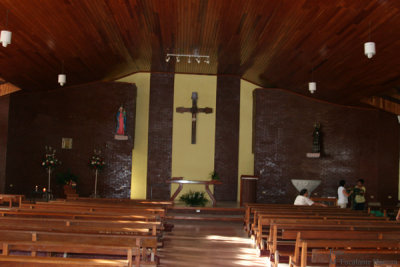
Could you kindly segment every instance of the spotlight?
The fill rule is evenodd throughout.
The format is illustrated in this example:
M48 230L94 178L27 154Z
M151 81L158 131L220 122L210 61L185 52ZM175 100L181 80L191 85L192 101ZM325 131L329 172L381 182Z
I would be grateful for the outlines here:
M170 56L167 56L165 60L167 62L171 61L170 60Z
M180 61L179 55L177 58L176 56L176 62L179 63Z
M210 64L210 61L208 57L206 57L208 58L204 60L205 63Z
M200 64L200 58L198 57L195 59L198 64Z
M189 65L191 62L191 57L189 56L188 61Z

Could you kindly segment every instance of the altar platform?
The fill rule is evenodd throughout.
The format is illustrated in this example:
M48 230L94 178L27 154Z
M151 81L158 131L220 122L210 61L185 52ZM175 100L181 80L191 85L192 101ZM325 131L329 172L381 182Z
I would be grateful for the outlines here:
M243 221L245 211L244 207L240 207L239 202L218 201L214 207L211 203L203 207L193 207L185 206L185 204L179 202L175 202L174 205L168 208L166 218L170 220L192 220L215 221L237 221L235 222Z

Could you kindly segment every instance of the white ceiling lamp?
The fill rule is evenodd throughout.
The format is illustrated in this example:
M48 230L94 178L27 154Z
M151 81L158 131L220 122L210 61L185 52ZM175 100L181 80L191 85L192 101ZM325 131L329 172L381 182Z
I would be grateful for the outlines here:
M315 94L314 93L316 90L316 82L314 82L314 80L313 71L314 71L312 67L312 82L309 82L308 84L309 90L311 94Z
M376 53L375 43L373 42L368 42L364 43L364 53L370 60Z
M309 82L308 86L309 84L309 90L312 95L316 90L316 82Z
M3 47L7 47L8 44L11 44L12 33L11 32L7 30L3 30L1 32L0 38L0 42L1 42ZM6 29L7 29L8 25L8 16L9 10L7 10L6 17Z
M364 43L364 54L370 59L376 54L376 50L375 43L370 41L371 42L368 42ZM371 40L371 21L369 24L369 40Z
M61 74L58 75L58 82L62 87L66 82L66 74L62 74L64 73L64 60L62 63L62 69Z

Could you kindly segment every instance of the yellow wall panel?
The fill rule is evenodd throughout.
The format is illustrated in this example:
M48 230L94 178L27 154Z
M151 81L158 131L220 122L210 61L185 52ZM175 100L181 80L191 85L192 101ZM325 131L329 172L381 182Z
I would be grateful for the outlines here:
M132 167L131 190L131 199L146 199L147 175L148 145L148 132L149 110L150 88L150 73L138 73L123 78L117 81L124 82L135 83L137 88L136 110L135 129L135 133L134 148L132 154Z
M259 88L253 84L243 80L241 80L240 99L240 116L239 135L239 139L238 182L238 192L237 201L240 202L240 175L254 175L254 155L252 152L252 132L253 124L252 126L253 108L253 93L254 89Z
M210 180L210 174L214 169L215 135L215 124L216 90L217 80L216 76L175 74L174 97L173 132L172 155L172 177L182 177L193 180ZM196 144L191 144L191 113L176 113L176 107L192 107L192 102L191 98L192 92L198 92L198 100L197 104L199 108L208 107L214 108L211 114L198 113L197 117L197 140ZM185 185L181 194L190 191L205 191L204 185ZM171 191L171 195L176 191L177 185L172 185Z

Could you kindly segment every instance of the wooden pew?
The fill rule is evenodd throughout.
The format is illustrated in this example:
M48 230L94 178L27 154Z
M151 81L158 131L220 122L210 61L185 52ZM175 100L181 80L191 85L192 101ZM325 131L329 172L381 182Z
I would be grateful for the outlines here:
M315 231L320 230L326 231L327 230L350 230L354 231L367 230L384 232L393 231L400 231L400 225L393 222L385 222L385 223L365 221L355 220L317 220L309 219L311 220L303 219L279 219L270 221L269 232L267 236L267 240L268 248L273 251L275 250L278 244L278 234L287 231L303 231L311 230Z
M160 234L163 228L161 222L128 221L116 220L103 220L89 219L83 220L75 219L69 220L53 218L47 218L45 221L41 218L32 218L10 217L0 217L0 228L8 227L7 229L13 228L14 229L21 229L29 227L31 229L34 227L40 227L38 229L42 229L47 227L55 231L60 230L67 230L78 231L80 230L84 232L87 228L93 231L105 231L103 230L112 231L125 231L136 232L139 234L149 234L154 235Z
M375 255L384 254L394 255L397 260L399 258L400 248L400 242L397 240L374 240L356 239L352 240L332 239L304 239L300 238L300 239L296 241L296 250L301 250L301 254L296 258L296 254L292 260L291 259L291 264L296 267L298 266L305 267L307 266L308 256L308 248L323 248L326 250L332 249L339 250L344 254L348 253L355 254L359 256L363 254L371 254ZM330 264L330 267L336 266L336 261L332 261Z
M251 233L251 221L253 221L253 224L256 224L258 219L257 216L258 213L263 214L271 213L276 214L302 213L306 212L318 214L321 212L335 213L340 214L345 214L350 213L356 215L364 216L367 214L362 211L355 211L348 209L340 209L337 207L329 207L307 206L296 206L292 204L268 204L250 203L245 204L245 210L244 223L245 229L250 237Z
M134 213L138 212L140 213L157 214L161 216L161 217L165 217L165 209L163 208L152 207L142 206L131 206L109 205L99 204L97 203L79 204L60 203L54 202L39 202L35 204L23 203L21 207L23 209L48 210L76 211L97 212L102 212L125 213Z
M268 231L270 234L271 223L275 222L286 223L288 224L293 223L316 224L322 223L331 225L344 224L350 225L357 224L365 224L377 222L387 222L380 219L381 218L370 217L362 218L364 217L342 216L338 216L334 215L332 216L326 215L316 216L318 215L311 216L307 215L295 215L284 217L279 218L281 219L275 219L279 216L271 215L260 215L258 218L257 230L254 231L254 238L257 248L264 249L264 245L263 238L268 237ZM392 224L394 222L388 222Z
M19 241L23 241L60 242L60 240L72 248L76 244L118 246L129 246L141 250L142 259L147 259L147 254L149 249L151 262L154 262L155 256L157 255L158 237L150 235L134 235L130 232L126 232L117 234L107 230L107 233L99 233L76 231L69 231L68 227L66 230L58 229L54 229L54 227L49 229L47 224L42 231L38 231L26 230L27 228L36 229L37 226L26 225L20 229L15 229L12 227L0 227L0 242Z
M105 212L100 212L92 213L94 212L74 211L46 210L36 210L14 209L12 210L0 210L0 216L12 217L26 217L49 218L53 218L76 219L84 219L119 220L128 220L153 221L160 221L161 219L159 215L153 214L144 213L136 212L132 214L125 214Z
M304 233L303 238L319 238L330 239L335 238L350 239L348 238L359 239L400 239L400 225L392 224L371 223L365 224L358 222L358 225L354 226L354 224L336 224L326 221L327 222L299 223L289 223L285 224L279 223L272 223L270 234L268 238L268 248L273 258L272 262L279 262L280 256L288 256L299 255L293 250L280 250L284 247L294 247L296 238L298 233ZM278 232L282 232L280 236L278 236Z
M400 232L392 229L386 229L383 231L380 229L373 230L369 228L364 229L366 230L337 230L339 229L332 230L328 229L320 230L322 229L310 230L312 229L304 230L286 230L282 232L281 240L296 240L296 243L292 243L292 245L295 245L293 252L288 254L291 258L290 262L298 260L299 251L299 247L298 243L300 239L312 240L316 239L331 240L400 240ZM315 262L320 263L322 262L329 262L329 258L328 261L326 259L327 251L333 252L330 250L322 249L324 250L315 250L312 255ZM279 251L275 249L274 258L276 267L279 260ZM371 251L362 250L363 254L376 254L375 250ZM361 252L360 250L356 251L353 250L346 253L352 253ZM341 255L345 254L344 251ZM400 251L396 252L400 254Z
M102 266L123 266L132 267L132 257L135 256L135 266L140 266L140 256L139 247L133 248L129 246L123 246L115 244L111 245L85 244L81 244L76 242L72 243L64 241L59 242L37 241L1 241L2 253L0 258L0 262L4 261L9 262L28 262L33 263L56 264L64 265L71 264L83 266L99 266L101 261ZM54 252L63 253L74 253L75 257L71 262L71 258L55 257L38 257L35 255L39 252L46 252L47 256ZM125 256L126 260L113 260L101 258L102 255L110 255ZM31 253L32 256L10 255L10 251L27 252ZM87 253L96 257L92 259L87 259Z
M12 203L17 203L19 207L21 207L22 201L25 197L24 195L20 195L4 194L0 194L0 203L7 202L9 202L9 206L10 208L12 207Z

